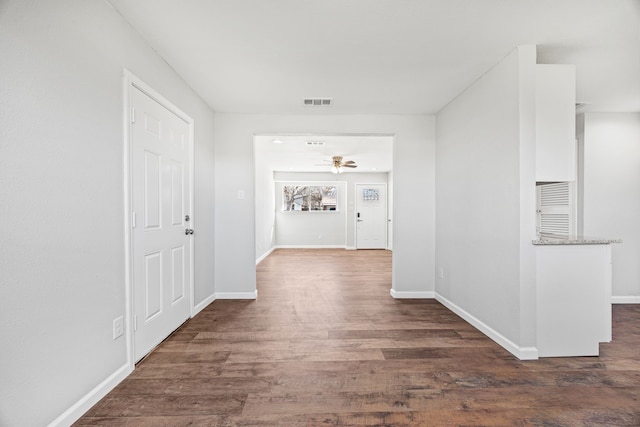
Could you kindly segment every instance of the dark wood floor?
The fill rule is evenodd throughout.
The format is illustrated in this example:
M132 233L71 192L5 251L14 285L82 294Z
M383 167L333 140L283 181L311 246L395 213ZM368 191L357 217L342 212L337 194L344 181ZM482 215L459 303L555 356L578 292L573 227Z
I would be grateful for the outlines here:
M602 345L600 357L542 359L538 361L519 361L434 300L394 300L388 295L391 284L391 254L385 251L303 250L278 250L258 266L258 301L216 301L191 320L138 365L133 373L75 424L79 426L541 426L640 426L640 305L614 306L613 343Z

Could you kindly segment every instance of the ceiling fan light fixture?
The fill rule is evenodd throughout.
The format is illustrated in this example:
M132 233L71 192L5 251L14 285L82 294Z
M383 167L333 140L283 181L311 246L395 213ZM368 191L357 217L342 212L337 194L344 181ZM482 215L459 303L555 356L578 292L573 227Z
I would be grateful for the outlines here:
M343 157L341 156L334 156L333 155L332 160L333 165L331 171L335 174L339 174L343 172L343 168L345 167L350 168L356 168L357 166L354 161L350 160L343 162Z

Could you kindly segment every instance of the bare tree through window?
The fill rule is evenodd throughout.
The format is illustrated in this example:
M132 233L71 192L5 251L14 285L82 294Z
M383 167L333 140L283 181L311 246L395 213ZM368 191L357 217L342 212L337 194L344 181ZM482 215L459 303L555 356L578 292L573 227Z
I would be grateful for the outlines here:
M282 211L335 211L337 208L337 188L334 186L283 186Z

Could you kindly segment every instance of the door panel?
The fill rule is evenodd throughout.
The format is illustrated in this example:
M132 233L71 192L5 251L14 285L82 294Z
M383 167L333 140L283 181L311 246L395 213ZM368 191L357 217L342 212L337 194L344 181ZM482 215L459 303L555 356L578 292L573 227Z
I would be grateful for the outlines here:
M147 230L152 229L156 229L160 227L160 217L161 213L160 198L160 157L155 153L144 151L144 199L145 205L144 209L145 217L145 227Z
M387 207L386 184L356 184L356 249L385 249L387 242Z
M190 316L190 301L188 289L191 276L190 235L184 233L187 226L185 215L189 212L191 192L189 177L190 146L185 142L189 140L190 125L136 87L132 87L133 122L131 127L132 197L132 209L135 217L143 218L143 223L133 228L132 232L134 336L134 360L139 360L185 321Z
M162 252L156 252L145 255L145 270L144 274L145 290L144 294L145 304L145 321L149 320L154 316L160 313L161 308L162 290Z
M184 186L185 186L183 170L183 164L172 159L171 164L171 224L174 226L181 226L185 215L184 208Z
M173 294L172 303L175 303L183 297L184 298L186 285L185 280L185 271L186 269L184 256L185 252L184 246L172 248L171 252L172 256L172 296Z
M160 131L161 125L159 120L149 114L151 113L145 110L144 114L144 118L145 130L150 133L160 138Z

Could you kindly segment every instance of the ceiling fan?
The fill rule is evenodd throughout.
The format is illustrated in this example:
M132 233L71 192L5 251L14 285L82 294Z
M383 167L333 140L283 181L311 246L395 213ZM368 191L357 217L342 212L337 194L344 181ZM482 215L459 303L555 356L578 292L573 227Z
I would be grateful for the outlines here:
M341 156L333 156L332 159L332 167L331 171L336 174L342 173L342 168L355 168L358 166L354 163L356 162L352 160L343 161L343 157Z

